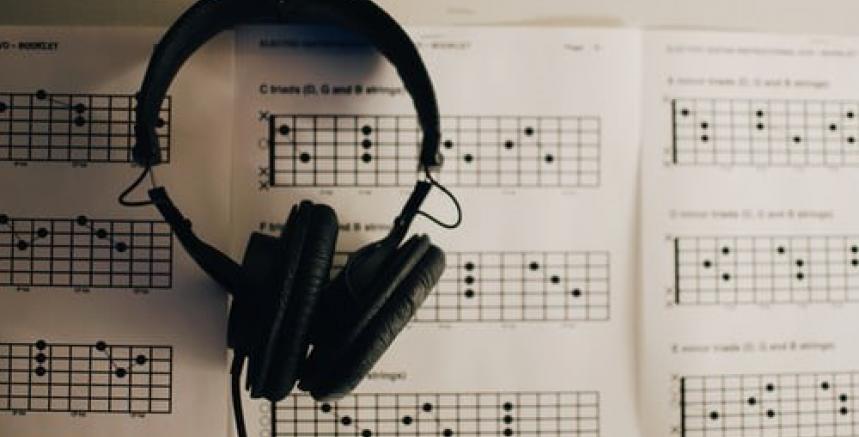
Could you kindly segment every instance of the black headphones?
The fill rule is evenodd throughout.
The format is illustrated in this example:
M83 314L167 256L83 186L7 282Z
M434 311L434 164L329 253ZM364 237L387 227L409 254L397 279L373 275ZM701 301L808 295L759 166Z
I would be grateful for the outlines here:
M414 44L395 20L369 0L200 0L184 13L157 44L138 96L133 157L145 170L119 198L125 206L155 205L187 252L206 273L233 295L228 332L228 346L233 349L232 388L239 435L245 435L238 385L245 359L249 360L246 384L252 397L278 401L289 394L296 382L318 400L333 400L348 394L364 377L412 317L441 276L445 266L445 254L424 235L412 237L402 243L415 216L421 214L446 227L456 227L462 219L457 200L432 178L430 170L442 165L439 153L439 115L431 80ZM338 228L336 215L331 207L306 201L292 208L280 238L257 233L251 234L241 265L194 235L190 222L172 202L163 186L149 190L149 201L127 201L127 197L162 159L155 129L162 101L179 68L201 45L220 32L240 24L267 22L292 23L305 20L340 25L366 37L394 66L412 98L423 133L419 167L425 171L426 181L419 181L387 236L354 252L341 272L329 281ZM420 206L434 185L452 198L460 216L456 223L448 226L419 210Z

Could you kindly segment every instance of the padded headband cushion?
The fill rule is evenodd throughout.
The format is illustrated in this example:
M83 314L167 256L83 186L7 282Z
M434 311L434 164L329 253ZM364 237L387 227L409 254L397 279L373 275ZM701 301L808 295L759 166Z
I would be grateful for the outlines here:
M338 230L337 220L334 210L325 205L315 205L306 201L300 204L300 214L308 214L309 218L305 237L300 247L292 246L293 242L289 236L294 230L288 227L283 230L282 238L288 245L286 259L291 260L298 255L298 264L292 283L292 290L285 308L280 307L281 302L275 302L279 307L278 315L275 319L269 333L270 343L276 346L263 359L266 363L264 373L252 393L252 397L264 397L272 401L281 400L291 391L298 377L299 367L307 355L310 339L310 327L320 292L329 279ZM288 286L284 280L284 287Z
M316 400L338 399L348 393L360 382L391 344L397 335L408 323L439 279L445 268L444 254L438 247L430 244L427 236L413 237L396 253L392 269L384 273L374 285L376 292L370 291L369 295L386 296L378 307L374 301L362 312L356 315L353 329L345 333L342 339L334 344L315 345L300 383L300 389L309 391Z
M176 21L156 47L146 72L138 98L136 113L134 160L141 165L155 165L161 161L157 134L155 129L162 102L173 79L186 60L207 41L222 31L238 25L259 22L296 22L302 20L312 20L339 25L350 29L367 38L395 67L408 92L412 97L424 135L422 143L421 162L426 168L441 165L439 151L439 115L433 87L426 68L416 48L404 30L385 12L369 0L199 0Z

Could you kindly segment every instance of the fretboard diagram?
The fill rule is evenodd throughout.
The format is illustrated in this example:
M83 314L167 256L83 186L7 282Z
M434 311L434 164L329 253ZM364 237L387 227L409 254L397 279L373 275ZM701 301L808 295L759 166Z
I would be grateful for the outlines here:
M94 219L84 216L68 219L42 218L15 218L0 213L0 286L160 289L172 287L172 234L168 224L160 221L144 220L110 220Z
M417 437L490 436L534 436L595 437L599 435L599 394L595 392L511 392L507 393L429 393L407 394L353 394L335 403L317 403L307 395L293 395L271 407L271 437L344 436L366 437L413 436Z
M859 373L855 372L833 373L807 373L760 375L702 376L680 378L681 437L778 437L797 436L820 437L859 436L859 417L854 413L859 405L855 400L859 392Z
M39 340L33 343L0 343L0 411L115 413L128 413L139 414L156 413L165 414L172 412L172 387L173 351L171 346L133 345L115 345L99 341L93 344L54 344Z
M34 93L0 92L0 161L123 163L133 162L131 153L135 142L134 128L136 101L135 95L111 94L59 94L37 89ZM170 158L171 128L171 98L167 97L161 110L157 130L163 160L167 162Z
M859 236L723 236L719 237L684 237L674 239L675 285L675 305L729 304L833 303L859 301Z
M670 162L676 165L767 166L852 166L859 166L859 119L859 101L776 100L720 99L678 99L672 101L673 141Z
M441 119L442 144L441 149L445 161L438 179L447 185L466 187L598 187L600 182L600 118L594 117L447 116ZM421 135L415 116L323 115L268 115L269 165L264 171L268 187L310 186L412 186L417 176L417 157Z
M603 321L609 319L610 307L609 285L610 281L610 261L608 252L446 252L447 265L436 289L432 291L415 316L415 322L523 322L546 321ZM334 260L335 272L345 264L348 253L338 253Z

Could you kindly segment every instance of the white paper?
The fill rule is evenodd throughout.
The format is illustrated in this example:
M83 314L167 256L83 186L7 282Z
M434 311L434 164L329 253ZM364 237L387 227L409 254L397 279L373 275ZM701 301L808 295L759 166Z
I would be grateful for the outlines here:
M410 325L355 393L327 411L302 396L278 403L276 430L271 430L271 405L249 402L251 434L286 435L303 432L348 433L426 432L477 435L502 433L580 435L636 435L633 345L634 240L637 143L638 35L631 31L458 28L418 28L410 30L431 72L440 105L445 163L438 177L462 202L465 217L461 228L446 232L419 217L412 231L426 233L448 253L447 270L439 286ZM244 28L237 31L236 120L233 177L233 249L239 255L251 230L278 230L294 203L305 198L335 206L341 225L338 250L345 253L384 236L416 180L417 128L412 104L390 64L345 34L328 29L288 28ZM449 200L435 192L423 208L449 222L455 216ZM507 401L515 412L505 424ZM276 150L272 167L271 146Z
M855 435L855 395L852 384L858 355L851 322L856 316L857 257L854 251L857 217L854 198L859 158L856 115L859 89L853 73L859 65L856 39L820 37L664 31L644 34L641 264L642 268L642 353L640 406L647 435L716 436Z
M227 424L225 353L225 297L189 259L161 222L128 224L128 220L161 220L154 208L122 209L115 198L141 172L128 161L134 97L161 29L67 28L3 28L0 32L0 98L1 170L0 252L0 435L7 436L209 436L224 435ZM229 221L228 169L232 90L231 65L232 39L220 37L195 56L170 90L170 111L162 113L166 125L158 131L170 139L169 163L156 168L157 180L169 186L175 200L194 221L195 230L216 244L226 245ZM133 197L146 196L142 188Z

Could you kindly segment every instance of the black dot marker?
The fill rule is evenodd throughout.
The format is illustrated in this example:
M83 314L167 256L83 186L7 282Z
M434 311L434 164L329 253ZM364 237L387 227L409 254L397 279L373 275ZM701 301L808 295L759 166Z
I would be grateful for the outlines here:
M88 221L88 218L85 216L79 216L76 218L76 222L79 226L83 226L87 225Z
M509 150L513 148L514 146L514 145L513 141L509 140L508 140L504 143L504 147Z
M712 411L709 416L711 420L718 420L719 416L719 413L715 411Z
M76 103L78 104L74 105L74 111L79 114L86 112L86 106L82 103Z
M79 127L81 127L85 125L86 124L86 120L85 118L81 116L77 116L74 120L74 124Z
M798 267L802 267L804 264L803 260L802 259L798 259L796 262L796 264Z
M849 110L846 114L847 118L854 118L855 115L854 112L850 111Z
M160 118L158 118L155 124L156 128L162 128L166 125L166 121L164 119Z
M450 149L453 147L453 142L450 140L445 140L443 144L445 148Z
M848 398L849 397L845 394L841 394L839 397L839 400L842 402L847 402Z
M308 163L311 159L311 155L309 153L305 152L303 153L301 153L299 157L300 161L304 163Z
M855 143L855 138L851 136L847 138L848 143Z
M758 123L756 126L758 130L763 130L765 127L766 126L762 123Z
M804 279L804 274L800 272L801 273L797 273L796 276L797 280L801 280L800 281Z
M41 353L40 353L36 355L35 360L39 363L43 363L46 361L46 357L45 354Z
M525 135L528 136L532 136L534 133L534 129L531 127L526 127L524 130Z
M508 437L513 435L513 433L512 429L508 428L505 428L503 432L504 436L508 436Z
M843 415L847 415L849 411L848 408L844 407L841 407L839 411L840 414Z
M474 292L473 290L469 289L465 291L464 294L466 298L473 298L475 293Z
M851 252L854 253L859 253L859 246L855 246L855 245L851 247Z
M836 131L837 129L837 125L835 124L831 124L829 127L830 130L832 131Z
M448 428L443 431L443 436L446 437L450 437L453 435L453 431L452 430Z
M796 143L800 143L802 140L803 139L799 136L794 136L793 138L793 142Z
M703 129L707 129L709 126L710 125L706 122L702 122L701 124L701 128Z
M290 131L291 133L291 128L287 125L284 124L284 125L279 126L278 131L280 134L284 136L289 135Z
M552 163L554 160L554 156L550 154L547 154L544 159L546 163Z
M712 266L712 262L709 260L705 260L703 263L703 267L708 268L710 268Z
M775 412L772 410L768 410L766 413L767 417L772 418L775 416Z
M43 350L47 347L47 343L43 340L38 340L35 344L36 348L39 350Z
M464 267L467 271L471 271L474 270L475 266L474 263L470 262L467 262Z
M730 248L726 246L724 246L721 251L723 253L721 254L728 255L730 252Z
M410 425L412 422L413 421L411 417L409 416L404 416L402 419L402 423L405 425Z
M142 355L138 355L135 359L135 363L139 365L145 365L147 361L147 360L146 356Z
M330 404L326 403L323 403L320 408L320 409L323 413L327 413L331 411L332 408Z
M45 368L40 366L36 368L34 373L38 376L40 377L45 375L46 373L46 372Z
M687 108L683 108L681 111L681 115L684 117L687 117L690 113L690 112Z
M725 281L730 281L731 277L732 276L728 273L723 273L722 278Z
M9 216L5 214L0 214L0 224L4 225L9 223Z
M550 279L551 283L556 284L558 284L560 281L560 277L556 275L552 275Z
M773 384L770 383L765 386L766 390L770 392L774 391L775 388Z
M709 137L706 135L702 135L701 137L701 141L703 142L707 142L709 141Z
M345 416L341 418L341 423L345 426L351 425L352 421L351 417L347 416Z
M107 344L103 341L98 341L95 346L98 351L105 351L107 347Z
M366 163L370 163L372 160L372 155L368 153L364 153L361 157L362 162Z
M533 271L537 270L539 268L539 264L536 262L531 262L529 265L529 269Z
M40 100L43 100L47 98L47 93L45 90L41 89L38 89L36 93L36 98Z
M474 277L472 276L466 276L466 278L464 280L466 284L470 285L474 283L475 281Z
M124 378L127 374L127 372L126 370L122 368L118 368L115 372L116 377L120 378Z
M757 118L758 117L762 117L764 116L764 112L762 110L758 110L756 113Z
M513 422L513 420L512 416L508 415L505 415L503 419L503 420L505 424L509 424Z
M859 266L859 259L854 259L850 261L853 266Z
M821 389L824 390L828 390L830 387L829 383L825 381L821 383Z
M364 437L371 437L373 432L368 429L364 429L363 431L362 429L361 436Z
M37 236L40 238L44 238L48 236L48 230L45 228L39 228L37 231Z
M20 240L19 240L17 244L17 249L22 251L26 250L29 246L29 245L26 241Z
M779 246L777 249L777 252L780 254L784 254L785 252L785 248L783 246Z
M472 162L474 158L473 157L471 154L468 154L464 155L464 161L468 163Z
M433 407L432 404L428 403L424 403L422 406L422 410L425 412L429 412L432 411Z
M513 408L513 404L510 402L505 402L503 406L503 409L506 411L511 411Z
M8 108L7 104L4 102L0 102L0 113L1 113L5 112Z
M572 290L572 296L575 297L580 297L581 295L582 294L580 289L576 289Z
M98 229L95 234L98 238L103 239L107 238L108 234L108 233L105 229L101 228L103 229Z
M368 139L364 139L361 144L364 149L370 149L372 146L372 141Z
M116 251L122 253L126 251L127 251L128 247L126 243L122 242L119 242L114 245Z
M368 125L366 125L362 127L361 132L365 135L370 135L372 132L372 128Z
M749 405L753 406L757 403L756 398L752 397L750 397L747 402L748 402Z

